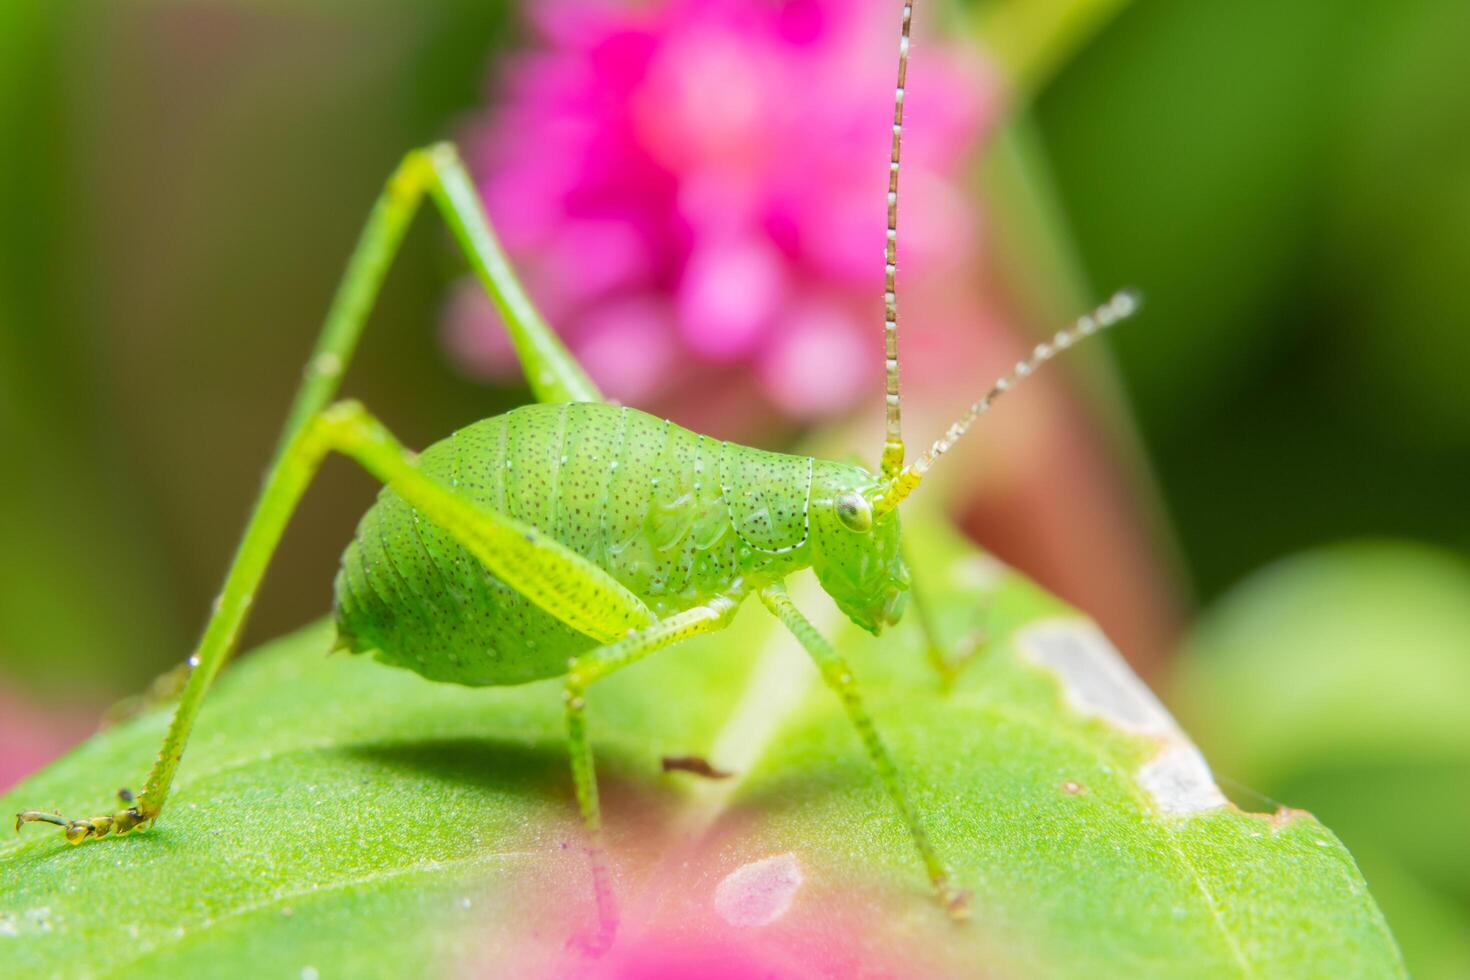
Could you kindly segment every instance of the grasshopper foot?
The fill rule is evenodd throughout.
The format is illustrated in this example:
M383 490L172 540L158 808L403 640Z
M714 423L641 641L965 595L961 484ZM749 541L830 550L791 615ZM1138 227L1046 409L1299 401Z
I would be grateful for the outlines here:
M970 904L971 894L968 890L957 888L952 885L947 884L940 886L939 897L941 903L951 919L955 921L963 921L969 919L971 915L971 909Z
M17 813L15 826L18 833L24 824L34 822L48 823L62 828L65 839L74 846L92 838L101 838L110 835L121 835L145 828L152 823L153 815L146 814L143 806L135 802L132 793L123 789L118 795L126 807L110 815L79 819L68 819L57 813L34 810Z
M931 646L928 652L930 661L940 678L941 684L945 691L952 689L961 674L973 662L982 658L989 648L990 638L985 629L977 628L972 631L953 649L946 649L936 643Z

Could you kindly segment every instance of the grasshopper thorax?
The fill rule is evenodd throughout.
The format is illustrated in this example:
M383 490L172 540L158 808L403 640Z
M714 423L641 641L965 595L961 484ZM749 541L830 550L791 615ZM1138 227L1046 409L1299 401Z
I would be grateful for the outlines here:
M881 478L858 465L816 460L813 467L810 505L811 563L821 585L852 622L875 634L898 621L905 609L910 577L901 556L899 519L896 508L877 515L870 503L881 493Z

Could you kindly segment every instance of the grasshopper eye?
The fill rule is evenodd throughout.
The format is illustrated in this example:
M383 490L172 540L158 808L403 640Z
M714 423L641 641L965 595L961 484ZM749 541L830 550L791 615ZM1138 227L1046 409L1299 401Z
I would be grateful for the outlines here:
M871 531L873 523L873 515L871 506L861 494L853 491L847 491L839 494L834 498L833 505L839 521L849 530L860 533Z

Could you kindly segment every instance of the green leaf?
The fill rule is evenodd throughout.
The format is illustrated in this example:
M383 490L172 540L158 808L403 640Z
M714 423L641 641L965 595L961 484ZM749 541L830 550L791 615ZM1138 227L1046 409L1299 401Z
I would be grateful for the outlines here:
M392 976L477 972L489 975L912 976L1402 976L1398 951L1349 853L1307 814L1250 815L1224 805L1199 755L1091 625L1019 578L934 527L911 527L937 627L954 644L981 628L994 640L947 693L929 668L912 622L877 641L846 625L807 581L794 596L847 653L935 840L974 897L971 921L951 923L928 894L915 854L839 709L810 666L758 605L748 603L729 632L654 656L593 688L589 702L622 920L617 945L597 964L565 945L592 923L591 893L565 763L559 690L550 682L507 690L435 685L360 657L326 656L331 630L317 625L266 647L225 673L203 713L163 819L147 833L70 848L52 831L0 844L0 960L12 976ZM123 780L138 780L160 741L167 713L150 714L99 736L4 798L3 806L96 814ZM699 755L734 776L723 780L660 772L661 756Z
M1470 850L1465 847L1466 826L1470 826L1470 713L1464 709L1470 682L1470 568L1458 555L1421 545L1396 542L1356 542L1309 551L1278 563L1246 580L1203 616L1178 672L1177 704L1223 771L1247 782L1254 790L1307 805L1332 823L1356 852L1416 977L1427 980L1470 976Z

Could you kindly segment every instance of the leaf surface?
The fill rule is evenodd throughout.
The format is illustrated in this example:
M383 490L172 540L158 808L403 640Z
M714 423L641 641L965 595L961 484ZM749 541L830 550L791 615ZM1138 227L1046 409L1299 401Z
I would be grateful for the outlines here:
M1464 845L1470 821L1470 717L1464 695L1470 688L1470 567L1460 556L1417 543L1357 540L1291 556L1246 579L1202 617L1176 673L1175 702L1222 770L1259 792L1312 807L1351 845L1418 979L1470 977L1470 849Z
M910 527L938 632L957 648L983 630L992 641L947 690L927 664L915 619L875 640L848 626L810 581L793 589L797 600L848 656L934 839L974 898L971 921L951 923L929 897L917 859L840 709L802 654L755 602L747 604L728 633L685 643L594 686L589 707L622 920L616 945L599 960L568 945L593 923L591 892L563 746L560 692L554 682L491 690L437 685L360 657L328 656L331 629L322 623L266 646L227 671L205 707L162 820L146 833L74 847L36 828L0 844L0 959L7 975L190 976L845 976L1402 976L1399 954L1352 858L1329 831L1300 811L1248 815L1224 803L1198 753L1090 623L934 525ZM168 721L162 710L104 733L5 797L0 806L99 814L120 784L141 778ZM730 778L662 772L663 757L699 757Z

